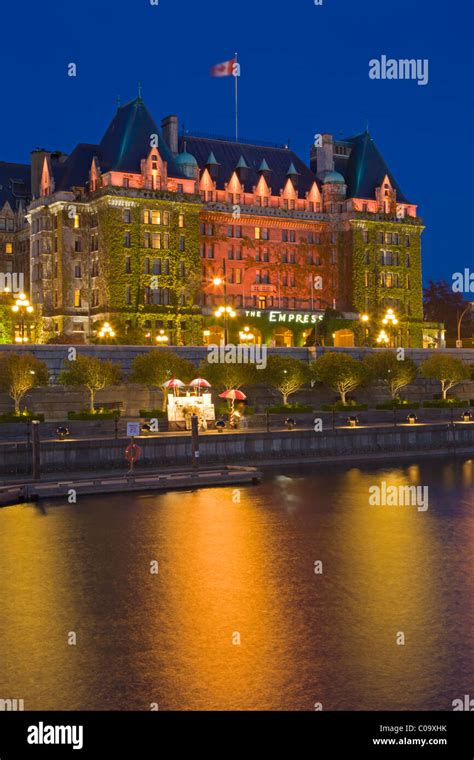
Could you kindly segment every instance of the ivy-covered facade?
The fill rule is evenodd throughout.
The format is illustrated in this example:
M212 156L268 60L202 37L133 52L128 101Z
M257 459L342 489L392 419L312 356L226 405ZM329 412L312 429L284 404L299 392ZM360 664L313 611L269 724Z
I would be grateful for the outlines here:
M140 98L119 110L99 146L80 146L61 165L60 157L40 152L36 186L30 207L32 295L35 302L42 304L46 331L50 340L88 342L102 338L128 343L170 344L178 345L202 341L202 319L197 301L201 283L201 267L199 253L199 215L202 205L196 190L195 177L186 175L177 163Z
M37 331L42 340L71 343L101 340L133 344L176 345L221 342L225 333L221 306L231 310L226 335L235 343L245 331L254 340L280 346L326 344L411 346L442 345L442 326L423 322L421 244L424 226L416 206L403 193L368 132L340 140L328 134L316 135L308 165L286 146L268 146L178 133L177 116L165 117L159 129L140 97L119 108L99 144L78 144L70 155L42 150L33 151L28 172L31 184L28 211L30 256L27 277L31 283L30 297L42 322Z

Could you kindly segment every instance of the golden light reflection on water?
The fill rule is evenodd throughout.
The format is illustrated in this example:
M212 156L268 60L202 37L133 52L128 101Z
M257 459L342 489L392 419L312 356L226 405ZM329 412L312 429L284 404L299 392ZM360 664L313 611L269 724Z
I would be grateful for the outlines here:
M343 564L341 575L349 580L347 605L343 613L345 632L339 668L344 660L356 676L362 690L370 694L373 709L386 707L388 702L390 709L403 709L408 692L421 708L431 702L433 685L424 676L425 667L434 666L440 682L445 679L446 643L441 634L439 619L432 612L440 609L440 600L433 580L438 571L433 565L433 556L439 556L438 538L431 528L425 513L410 506L368 506L369 488L385 481L388 486L420 485L418 467L411 467L403 471L364 474L359 480L357 489L351 491L351 508L347 513L343 531L339 533L339 556ZM398 634L405 636L405 645L397 645ZM345 702L344 694L338 697ZM340 706L336 698L335 708Z
M157 622L155 643L157 653L163 644L170 653L168 668L174 674L175 694L164 698L166 703L183 708L237 708L270 706L267 677L269 665L287 657L287 642L291 641L290 624L274 570L279 560L267 521L259 519L254 505L256 493L254 489L240 489L240 503L232 502L233 490L227 489L195 492L185 508L178 508L182 498L179 494L167 495L162 511L154 511L156 536L167 534L167 549L164 559L164 574L171 571L176 581L168 584L158 603L156 613L159 622L162 618L162 606L166 607L168 623L160 633ZM284 682L276 666L272 671L272 690L276 695L284 691Z
M161 709L311 709L318 700L327 709L449 709L451 700L468 691L473 678L472 651L473 604L472 541L474 530L472 459L456 465L437 462L371 471L362 468L291 471L268 477L260 487L241 488L239 502L232 487L162 495L110 496L66 506L28 507L0 510L0 652L4 663L0 671L0 697L24 698L28 709L145 709L157 701ZM422 513L414 507L371 507L368 502L369 488L384 481L389 485L429 485L429 509ZM67 632L78 633L78 647L67 646ZM150 562L159 561L159 575L150 574ZM314 574L314 561L323 562L323 574ZM396 646L398 632L405 633L405 646Z

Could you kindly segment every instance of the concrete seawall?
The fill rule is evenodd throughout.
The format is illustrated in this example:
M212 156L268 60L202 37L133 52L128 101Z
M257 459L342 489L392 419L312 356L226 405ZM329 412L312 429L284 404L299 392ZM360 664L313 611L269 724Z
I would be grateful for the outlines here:
M254 463L265 460L276 462L290 459L302 462L306 459L355 458L372 454L383 455L411 452L417 455L432 452L452 453L457 450L474 451L474 424L459 424L453 428L449 425L430 425L344 429L316 433L310 430L232 433L208 433L200 436L200 461L203 465L218 463ZM41 464L43 472L71 472L126 469L124 451L128 441L124 439L93 439L89 441L43 441L41 445ZM157 468L162 466L187 465L191 462L191 436L171 436L151 438L137 438L142 453L136 469ZM30 452L26 443L11 443L0 446L0 474L4 476L29 473Z

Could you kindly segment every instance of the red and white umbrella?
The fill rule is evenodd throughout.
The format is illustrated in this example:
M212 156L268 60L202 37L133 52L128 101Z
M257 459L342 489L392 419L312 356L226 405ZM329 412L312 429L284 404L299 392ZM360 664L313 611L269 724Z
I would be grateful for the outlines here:
M200 387L198 388L205 387L211 387L211 384L205 379L199 377L194 379L188 384L192 387Z
M230 418L230 425L233 426L234 420L234 404L236 400L241 401L245 400L247 398L245 394L241 391L237 389L232 389L225 391L218 396L221 398L227 399L231 401Z
M228 399L233 401L237 400L239 401L244 400L248 397L241 391L237 389L233 389L222 392L218 397Z
M186 385L182 381L174 377L164 383L162 387L167 388L178 388L183 387Z
M173 389L175 395L179 395L179 389L186 386L181 380L173 377L164 383L162 387L167 390Z
M199 377L194 379L189 383L190 387L191 387L198 389L205 388L209 388L212 386L211 385L206 379Z

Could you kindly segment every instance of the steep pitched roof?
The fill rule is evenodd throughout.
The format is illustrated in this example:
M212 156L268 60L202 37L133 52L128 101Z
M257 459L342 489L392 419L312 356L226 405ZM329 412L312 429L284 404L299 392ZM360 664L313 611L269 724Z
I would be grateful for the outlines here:
M30 165L0 161L0 210L8 201L13 211L17 210L19 202L22 201L25 206L28 203L31 196L30 184L31 170Z
M99 160L101 167L124 172L140 172L140 161L149 155L151 136L155 134L158 135L158 150L163 160L168 162L168 175L178 177L184 177L182 170L177 166L171 153L162 136L161 131L148 111L141 97L138 97L123 106L119 107L99 145Z
M388 176L392 185L397 192L397 200L403 203L410 203L404 195L371 136L367 131L358 135L343 140L352 144L352 150L348 160L335 155L335 169L344 175L348 188L347 193L349 198L353 197L371 199L375 197L375 188L380 186L385 176Z
M243 158L248 167L247 174L244 184L247 191L251 191L252 187L257 185L261 175L262 162L265 161L268 169L272 172L270 182L273 193L277 194L287 184L289 167L292 163L298 174L298 190L301 195L308 191L316 180L315 176L312 172L294 152L285 148L278 148L247 144L212 138L197 137L187 134L180 138L180 145L185 139L188 152L195 156L201 170L205 168L211 151L218 162L215 177L218 189L224 189L224 184L228 182L239 162Z
M75 186L84 187L89 180L89 173L92 161L94 156L98 155L99 146L91 144L81 144L76 146L64 163L59 166L53 162L53 172L55 180L55 190L68 190Z

